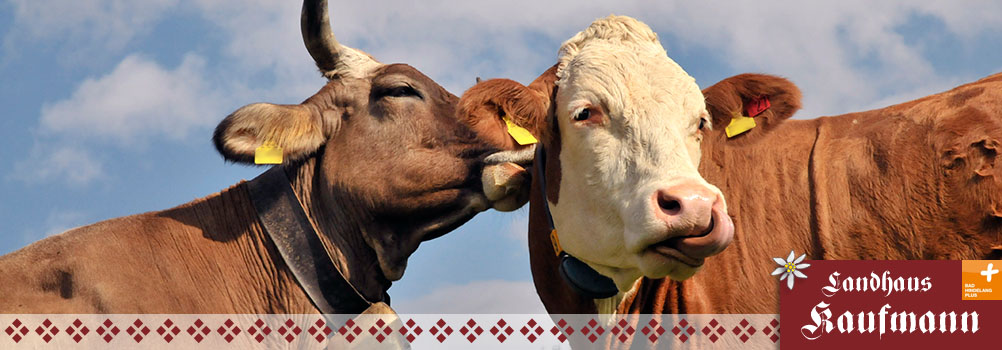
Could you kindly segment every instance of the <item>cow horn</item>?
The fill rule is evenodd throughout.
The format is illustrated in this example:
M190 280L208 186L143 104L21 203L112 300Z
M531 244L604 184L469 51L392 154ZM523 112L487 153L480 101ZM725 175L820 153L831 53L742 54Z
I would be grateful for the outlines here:
M332 31L329 18L327 0L305 0L303 6L301 20L301 27L304 43L319 69L324 72L334 71L338 63L341 50L341 46L336 39Z

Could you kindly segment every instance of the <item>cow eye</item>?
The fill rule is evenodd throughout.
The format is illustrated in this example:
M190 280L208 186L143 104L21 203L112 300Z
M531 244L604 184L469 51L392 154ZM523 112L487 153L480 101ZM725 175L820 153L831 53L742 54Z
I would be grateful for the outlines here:
M578 121L583 121L589 119L591 115L590 109L589 108L585 108L573 117L573 120Z
M701 118L699 123L698 128L699 130L703 130L705 128L706 120L706 119Z
M408 85L402 85L381 90L379 94L379 98L388 97L420 97L420 94L412 87Z

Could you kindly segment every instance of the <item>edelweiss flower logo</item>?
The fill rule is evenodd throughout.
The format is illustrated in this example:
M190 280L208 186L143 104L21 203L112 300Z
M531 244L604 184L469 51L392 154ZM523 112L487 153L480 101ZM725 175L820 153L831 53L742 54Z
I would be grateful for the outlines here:
M799 271L810 266L810 264L805 263L801 264L799 263L805 259L806 253L794 259L795 255L794 251L791 250L790 254L785 260L781 258L772 258L780 267L773 271L771 275L776 275L782 273L779 280L787 279L787 286L791 291L793 287L795 278L806 278L808 276Z

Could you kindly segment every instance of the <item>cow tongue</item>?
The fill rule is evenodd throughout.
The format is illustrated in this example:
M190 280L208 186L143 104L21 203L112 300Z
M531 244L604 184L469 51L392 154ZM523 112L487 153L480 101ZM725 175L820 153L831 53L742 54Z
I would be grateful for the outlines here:
M717 208L712 209L712 217L711 228L705 233L699 236L680 238L672 244L676 249L689 257L701 260L705 258L719 253L730 244L733 239L734 229L733 223L729 216Z

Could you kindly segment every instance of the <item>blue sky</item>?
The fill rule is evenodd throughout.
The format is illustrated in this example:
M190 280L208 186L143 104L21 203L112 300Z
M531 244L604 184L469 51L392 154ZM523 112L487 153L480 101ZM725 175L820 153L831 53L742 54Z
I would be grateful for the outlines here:
M47 0L7 0L0 4L0 102L5 108L0 119L0 213L0 255L66 229L118 216L168 208L219 191L243 179L251 179L264 169L224 163L210 143L212 128L231 111L251 102L298 103L324 84L302 44L299 32L299 3L275 0ZM963 7L935 1L842 1L830 4L748 1L621 1L585 4L577 1L331 1L333 28L341 43L365 50L381 61L410 63L459 96L478 77L507 77L526 83L555 62L558 45L597 18L611 13L634 16L649 24L659 35L669 54L705 88L725 77L750 71L786 76L802 88L805 108L797 117L806 118L876 108L939 92L1002 70L1002 3L992 2L965 3ZM411 260L404 278L389 290L399 312L491 312L534 313L542 310L532 290L525 244L526 210L511 213L486 212L448 236L424 244Z

